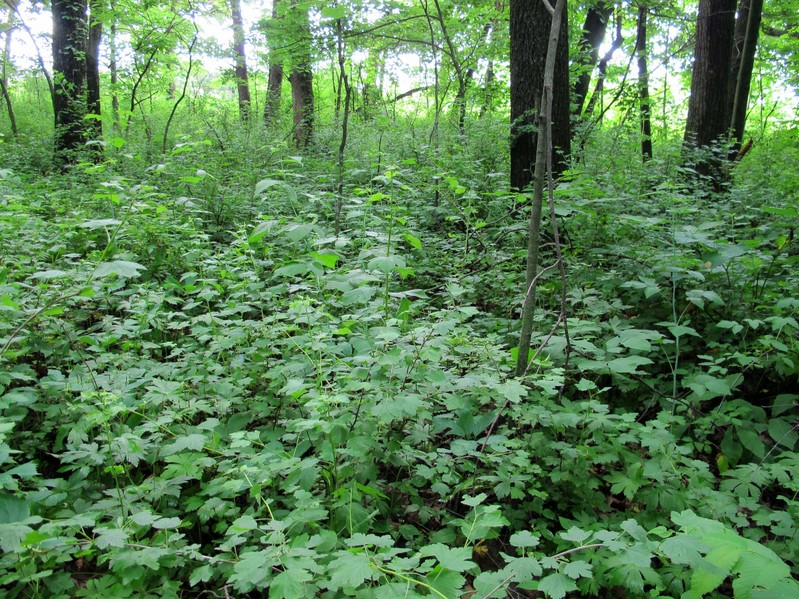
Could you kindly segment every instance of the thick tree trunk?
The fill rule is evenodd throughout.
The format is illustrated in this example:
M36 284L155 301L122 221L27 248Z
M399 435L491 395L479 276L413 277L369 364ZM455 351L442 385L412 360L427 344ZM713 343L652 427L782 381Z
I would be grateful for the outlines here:
M291 87L294 129L294 135L297 146L303 149L309 145L313 135L314 123L314 104L313 75L309 64L295 66L290 78Z
M573 115L578 118L582 113L590 85L592 73L597 64L600 49L605 37L608 21L613 11L613 4L604 0L600 0L597 4L590 7L587 13L585 22L582 29L582 37L579 43L578 55L575 59L580 69L579 75L573 89Z
M696 37L696 46L685 135L685 140L688 144L700 147L710 146L723 140L726 136L729 124L729 114L726 108L735 21L735 0L700 0Z
M244 26L241 11L241 4L240 0L230 0L232 20L235 58L235 74L238 94L238 98L240 117L242 121L248 120L251 101L249 85L248 69L246 59Z
M740 49L740 58L732 62L738 69L731 74L735 76L735 87L731 102L731 115L730 130L733 144L730 154L731 158L736 156L740 148L743 139L746 119L746 113L751 85L751 81L758 40L763 8L763 0L743 0L749 4L746 16L746 25L743 44ZM740 10L738 20L743 20L745 14ZM736 23L736 36L739 28ZM736 38L736 51L738 46Z
M529 186L533 178L532 170L535 158L538 103L542 94L544 70L551 17L542 0L510 0L510 31L511 129L510 153L511 167L510 179L511 187L520 190ZM555 67L555 80L553 92L553 140L555 172L556 177L563 172L570 149L570 88L568 80L568 57L566 15L564 11L563 24L560 31Z
M81 147L84 141L84 117L86 113L86 103L84 95L84 83L86 78L87 0L52 0L53 28L53 55L54 89L53 101L55 118L55 148L57 161L64 163L74 160L71 153Z
M102 27L103 9L101 0L91 0L90 5L90 18L88 36L88 42L86 54L86 63L87 113L97 116L87 121L87 132L92 139L100 139L102 135L101 104L100 76L99 67L100 46L102 37Z
M639 103L639 112L641 136L641 144L642 160L645 162L652 159L653 155L651 125L651 113L649 93L649 79L647 59L647 7L640 4L638 11L636 46L638 73Z
M274 123L280 115L282 99L282 89L284 73L282 59L270 34L269 45L269 59L270 63L267 90L267 96L264 111L264 120L267 125ZM272 20L277 21L279 17L279 12L280 0L273 0L272 7Z

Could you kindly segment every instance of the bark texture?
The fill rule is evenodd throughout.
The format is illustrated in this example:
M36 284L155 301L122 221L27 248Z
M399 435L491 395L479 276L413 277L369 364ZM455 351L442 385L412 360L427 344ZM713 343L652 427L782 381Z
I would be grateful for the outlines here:
M283 63L273 39L274 29L268 41L269 45L269 59L270 63L268 76L267 95L264 111L264 120L266 124L274 123L278 118L280 114L282 101L282 87L284 74ZM279 18L280 0L273 0L272 7L272 19L275 23Z
M248 120L251 101L249 83L248 71L246 58L244 26L241 10L241 4L240 0L230 0L234 44L235 62L235 73L238 96L239 111L241 120L245 121Z
M685 134L685 140L688 144L703 147L718 143L726 137L729 124L729 113L727 106L736 7L735 0L700 0L697 24L695 56Z
M550 14L541 0L510 0L511 137L510 144L511 173L510 178L511 187L521 190L529 186L533 178L537 130L536 117L542 93L547 44L551 22ZM553 131L554 173L556 177L563 172L570 149L571 132L570 123L570 88L568 76L568 53L566 16L564 12L558 43L555 65L552 112L553 116Z
M647 161L653 158L651 123L651 113L649 91L649 80L647 56L647 8L642 4L638 10L636 49L638 71L639 113L641 137L641 146L642 160Z
M53 99L55 119L55 147L57 160L63 163L72 161L71 152L81 147L84 141L84 117L86 113L86 101L84 94L87 66L86 56L87 36L87 0L52 0L53 28L53 45L54 94Z
M102 38L102 15L103 9L101 0L92 0L90 4L90 16L86 57L86 90L87 112L98 117L90 119L87 123L87 134L94 139L102 138L101 103L100 74L99 69L100 46Z
M573 99L574 115L578 116L582 114L583 109L590 85L592 73L598 62L600 48L605 38L608 21L613 11L612 3L601 0L596 4L590 7L587 13L579 45L578 55L575 59L580 68L580 73L573 89Z

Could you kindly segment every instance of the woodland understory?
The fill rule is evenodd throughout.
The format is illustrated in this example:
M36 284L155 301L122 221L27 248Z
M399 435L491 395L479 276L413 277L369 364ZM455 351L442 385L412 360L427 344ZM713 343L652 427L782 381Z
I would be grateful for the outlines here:
M523 283L528 196L508 192L502 149L508 126L488 118L474 123L470 137L448 130L437 153L427 144L430 123L413 117L354 125L339 233L334 233L336 128L321 128L312 151L300 154L256 125L230 122L224 130L186 121L182 140L163 156L142 142L118 142L102 162L84 161L64 172L48 170L47 149L34 141L0 145L0 245L0 361L2 466L0 583L9 597L188 596L357 597L709 596L796 597L798 557L797 363L799 359L796 226L799 146L795 132L766 135L732 171L730 184L718 192L704 189L688 176L677 138L644 165L636 157L637 132L621 124L595 133L554 193L567 279L563 289L551 238L543 251L533 338L536 353L525 376L514 377L514 355Z
M7 2L1 77L0 173L0 596L11 598L511 598L644 597L792 599L799 597L799 134L796 108L798 34L791 0L773 2L717 0L693 3L527 2L276 2L247 30L241 13L255 2L147 2L66 0ZM202 23L222 23L228 10L234 34L230 52L203 37ZM15 55L11 40L32 40L38 60ZM52 7L53 35L27 26ZM203 70L209 56L228 59L233 74ZM409 83L404 89L390 63L405 58ZM261 42L248 70L245 50Z

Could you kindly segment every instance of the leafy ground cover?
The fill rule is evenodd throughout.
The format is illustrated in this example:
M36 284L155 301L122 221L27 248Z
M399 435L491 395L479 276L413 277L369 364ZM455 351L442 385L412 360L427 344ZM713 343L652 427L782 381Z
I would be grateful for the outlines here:
M199 134L153 162L124 148L101 166L86 164L67 174L33 175L8 154L0 178L0 526L0 583L7 597L531 597L602 596L791 598L799 596L797 405L799 274L794 228L799 212L796 173L756 155L796 147L790 136L769 140L738 168L731 188L720 194L687 193L676 155L631 169L622 131L598 141L622 145L620 152L585 152L594 158L575 168L556 194L568 266L568 336L555 323L562 283L554 272L541 277L537 315L538 353L526 376L514 378L512 351L522 293L527 202L505 190L505 173L484 144L453 143L445 158L402 133L381 142L395 153L376 156L366 131L348 166L340 234L334 230L335 170L324 152L300 158L284 147L255 147L249 137L220 150Z

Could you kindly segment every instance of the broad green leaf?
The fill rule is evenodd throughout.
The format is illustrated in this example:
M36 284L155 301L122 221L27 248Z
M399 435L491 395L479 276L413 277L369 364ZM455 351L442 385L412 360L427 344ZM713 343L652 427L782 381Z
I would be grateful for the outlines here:
M145 266L134 262L118 260L100 263L95 270L94 274L95 278L103 278L112 275L116 275L122 278L134 278L139 276L141 270L146 270Z
M267 582L273 574L272 567L277 564L270 550L246 552L241 558L233 567L233 575L229 578L229 582L233 584L237 591L244 593L259 589L265 588Z
M580 578L589 578L593 577L592 566L589 562L579 560L568 563L564 568L563 573L571 578L576 580Z
M270 585L269 599L303 599L309 596L309 589L305 583L310 582L312 578L311 574L305 569L294 566L289 568L275 576Z
M423 248L422 244L420 239L410 233L405 232L403 236L407 243L417 250L422 250Z
M312 252L311 257L312 255L313 259L319 261L324 266L331 269L335 268L337 263L339 259L338 255L330 253L324 253Z
M96 536L95 541L96 546L100 549L106 549L110 547L123 547L129 536L127 532L119 528L95 527L94 531Z
M0 494L0 524L9 524L21 522L27 519L30 515L30 510L27 501L15 496L4 494Z
M592 533L588 531L583 530L573 525L568 531L560 532L559 536L565 540L574 542L578 544L582 544L590 537Z
M701 554L706 552L711 548L698 538L690 535L680 534L667 539L660 544L659 549L669 560L676 564L693 565L699 564L702 558Z
M367 580L371 580L376 571L372 567L369 557L363 553L357 553L355 554L347 552L331 562L328 568L330 575L330 590L345 589L355 589L359 587Z
M537 589L552 599L563 599L567 593L578 590L573 579L561 573L553 573L541 579L537 585Z
M333 19L335 20L345 18L346 14L346 7L342 6L328 6L322 8L321 13L321 17L324 19Z
M462 596L462 590L466 580L460 573L449 570L440 566L436 566L426 577L427 583L442 595L446 597L457 597Z
M640 356L627 356L625 357L617 358L608 362L608 366L611 372L619 374L634 374L641 372L637 369L641 366L652 364L654 362L647 358Z
M509 540L510 544L519 548L532 548L537 546L540 542L540 537L528 531L521 531L513 534Z
M472 552L471 548L465 547L457 547L451 548L439 543L437 544L425 546L420 549L420 555L425 556L434 556L439 562L442 567L455 572L463 572L477 565L471 560Z

